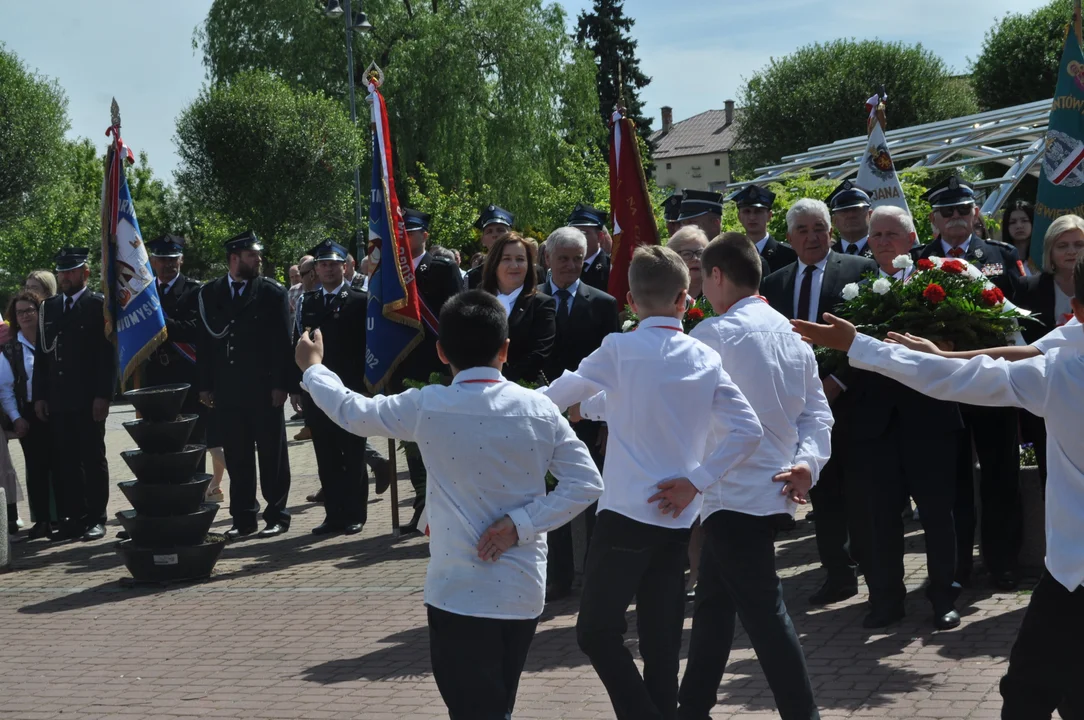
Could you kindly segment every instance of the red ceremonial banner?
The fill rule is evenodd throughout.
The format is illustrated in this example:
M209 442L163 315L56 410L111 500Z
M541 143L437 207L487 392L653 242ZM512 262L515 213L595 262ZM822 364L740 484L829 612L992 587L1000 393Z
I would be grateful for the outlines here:
M638 146L635 126L631 120L615 112L611 123L609 169L613 241L608 289L608 293L616 298L620 306L625 306L628 289L628 271L633 253L640 245L657 245L659 241L652 200L648 191Z

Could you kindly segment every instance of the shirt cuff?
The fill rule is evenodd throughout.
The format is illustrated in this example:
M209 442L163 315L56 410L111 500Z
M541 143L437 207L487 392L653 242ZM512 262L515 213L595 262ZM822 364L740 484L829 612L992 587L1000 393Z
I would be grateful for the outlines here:
M317 374L326 369L321 363L316 365L313 365L304 371L301 383L301 388L306 392L311 392L308 386L308 384L312 377Z
M716 482L719 478L715 477L701 466L693 470L689 475L689 480L697 489L701 493Z
M848 389L846 385L842 382L839 379L836 375L830 373L829 377L840 387L842 391L846 392Z
M519 545L526 545L533 542L536 538L537 533L533 524L529 516L524 508L518 508L509 512L508 515L516 527Z
M859 363L870 365L876 357L876 349L878 342L869 336L860 333L856 335L848 352L848 358Z

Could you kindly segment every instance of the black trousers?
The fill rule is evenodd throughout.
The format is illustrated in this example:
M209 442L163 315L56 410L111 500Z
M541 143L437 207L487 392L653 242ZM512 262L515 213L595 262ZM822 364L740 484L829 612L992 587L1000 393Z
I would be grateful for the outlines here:
M311 429L313 446L316 457L320 482L324 497L325 520L329 525L340 526L355 523L364 523L367 518L368 480L365 462L366 439L355 435L337 425L315 405L310 402L305 404L304 410L307 426Z
M863 555L868 549L869 541L867 526L861 519L869 499L863 495L865 483L856 481L847 471L847 455L852 445L847 439L848 431L845 424L841 423L832 431L832 457L823 468L817 483L809 492L815 514L815 536L819 557L831 584L838 586L852 586L856 584L856 568L860 566L865 570L867 564Z
M685 604L684 569L690 531L645 524L608 510L599 513L588 554L579 614L576 627L579 646L588 657L608 692L618 720L646 719L673 720L677 711L679 658ZM642 677L623 638L627 628L625 615L635 596L640 655L645 666Z
M506 620L459 615L427 605L431 660L434 678L452 720L503 720L510 717L514 707L519 681L537 625L537 620Z
M109 474L104 441L105 422L94 422L89 404L85 411L51 411L49 417L53 476L58 498L58 514L73 526L80 525L88 527L98 523L105 524L109 490Z
M1079 621L1084 615L1084 588L1078 587L1071 592L1045 572L1034 590L1009 658L1008 671L999 684L1003 699L1002 720L1049 720L1056 707L1064 720L1079 720L1084 717L1084 692L1079 681L1084 674L1084 625Z
M559 588L569 588L573 582L575 575L575 552L572 531L572 520L548 533L547 578L547 584ZM597 501L587 508L583 513L586 525L587 546L589 547L596 521Z
M257 477L256 472L258 452L260 488L266 505L262 516L267 523L282 523L288 527L290 520L287 504L291 475L288 461L284 414L282 408L267 407L256 409L216 408L216 421L225 457L226 468L230 478L230 512L236 526L246 528L256 526L260 506L256 498Z
M918 450L914 445L915 429L902 424L897 416L890 421L883 436L853 441L847 457L848 474L857 477L850 485L864 480L868 506L866 512L858 513L855 522L865 521L870 538L869 559L865 572L872 607L902 607L906 594L904 579L904 525L900 509L910 496L916 501L924 531L929 581L926 592L937 614L948 612L959 593L954 586L957 550L953 513L958 442L952 436L926 450Z
M775 570L775 548L776 516L759 517L731 511L716 511L703 522L704 543L697 586L687 667L680 688L680 720L709 720L733 641L736 618L740 617L764 672L783 720L816 720L819 716L808 675L802 648L783 599L781 582Z
M976 523L973 470L969 443L973 440L981 468L979 488L982 509L981 532L981 550L986 567L992 574L1016 569L1022 541L1022 519L1019 475L1018 410L1011 408L992 408L960 405L966 428L958 466L955 514L957 541L957 567L962 576L970 573L973 560L974 534Z
M424 508L425 504L427 477L427 471L421 456L419 452L406 452L407 464L411 483L415 496L412 504L412 508L415 512L419 512Z
M27 496L31 514L36 522L46 523L56 519L51 517L51 498L53 494L51 470L51 442L49 425L40 421L32 410L23 416L29 423L30 429L26 436L19 439L24 457L26 478Z
M1022 440L1032 444L1034 449L1042 487L1045 493L1047 471L1047 462L1046 447L1047 435L1045 419L1036 416L1026 411L1020 410L1019 414L1020 432Z

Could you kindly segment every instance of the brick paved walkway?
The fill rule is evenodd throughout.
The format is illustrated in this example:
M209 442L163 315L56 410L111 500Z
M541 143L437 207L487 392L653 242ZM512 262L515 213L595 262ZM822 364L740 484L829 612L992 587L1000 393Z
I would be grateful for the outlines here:
M311 443L291 443L293 524L289 533L271 540L250 540L227 546L210 582L169 588L129 589L119 583L127 574L110 541L94 543L24 543L15 547L16 572L0 576L0 716L6 720L126 718L400 718L447 717L429 672L427 635L421 592L427 555L425 539L391 539L388 497L371 497L369 522L360 536L317 539L308 531L323 518L321 509L303 501L317 486ZM925 576L919 525L908 525L908 619L886 633L861 630L865 593L845 604L814 610L804 600L820 583L811 523L803 521L778 544L778 561L791 613L802 637L822 715L833 717L993 718L999 715L997 684L1028 598L1025 593L998 594L976 587L961 598L962 626L954 632L933 633L919 587ZM604 689L574 641L575 597L548 607L530 653L517 704L518 718L612 718ZM739 632L713 718L774 717L774 703L745 634ZM133 417L129 408L114 408L107 440L113 481L128 479L118 452L133 445L118 423ZM126 508L124 497L113 487L110 512ZM410 484L401 481L401 502L409 519ZM17 443L10 444L18 468L23 467ZM224 507L215 527L230 527Z

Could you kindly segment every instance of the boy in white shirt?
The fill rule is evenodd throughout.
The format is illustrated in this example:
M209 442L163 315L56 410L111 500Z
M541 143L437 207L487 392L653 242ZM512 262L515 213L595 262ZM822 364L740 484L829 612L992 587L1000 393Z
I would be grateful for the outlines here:
M618 720L644 718L669 720L676 717L679 661L685 599L683 569L690 527L700 507L699 491L715 483L755 452L763 433L755 413L723 369L717 352L685 335L682 328L689 278L687 267L678 254L659 245L637 248L629 268L629 301L641 322L635 332L609 335L597 350L542 391L563 409L605 390L609 421L604 490L586 564L576 638L606 686ZM637 602L637 625L644 672L642 678L622 637L628 628L624 617L634 597ZM685 514L665 499L655 508L662 480L677 488L672 497L690 506ZM705 452L712 429L718 442L710 452Z
M1000 685L1003 701L1002 718L1049 718L1061 702L1062 717L1079 717L1084 705L1079 678L1084 674L1084 628L1079 619L1084 616L1084 445L1080 431L1080 409L1084 396L1084 356L1078 343L1047 349L1042 355L1014 362L982 356L966 359L941 357L886 343L857 333L852 324L827 314L828 326L794 321L795 330L814 343L847 352L852 366L878 372L935 398L982 405L1021 407L1047 420L1048 479L1046 501L1047 570L1035 588ZM1084 259L1078 260L1074 272L1076 297L1071 300L1075 317L1084 322Z
M340 426L357 435L390 437L417 442L429 471L426 502L430 533L430 554L424 596L427 607L434 678L452 718L504 718L511 715L520 676L543 604L546 581L546 532L566 523L600 497L602 481L587 449L550 401L501 377L509 346L507 317L496 297L477 289L457 295L442 307L437 353L453 372L453 385L410 390L394 396L369 398L347 390L337 376L321 364L323 353L321 335L303 336L295 353L305 387L318 407ZM556 489L547 495L545 477L548 470L560 481Z

